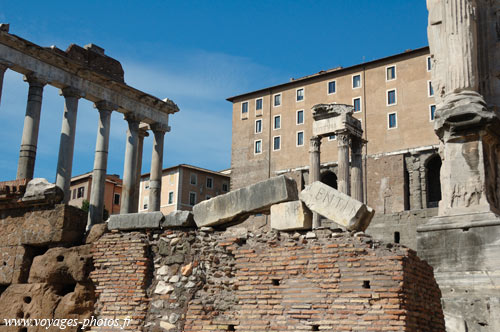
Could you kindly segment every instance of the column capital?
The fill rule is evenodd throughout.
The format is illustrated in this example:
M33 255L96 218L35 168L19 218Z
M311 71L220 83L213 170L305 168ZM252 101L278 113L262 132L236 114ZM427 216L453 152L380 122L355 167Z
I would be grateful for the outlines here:
M82 91L70 86L69 86L62 89L60 89L60 95L64 96L65 97L72 97L81 98L85 96L85 93Z
M159 123L152 123L154 124L150 124L149 126L153 132L170 132L171 128L171 127L165 124Z
M0 72L3 73L10 67L10 65L6 63L0 63Z
M145 123L141 123L139 127L139 133L138 131L139 138L149 137L148 129L149 131L149 125Z
M118 105L115 104L105 100L102 100L94 103L94 108L98 109L98 111L107 111L111 112L114 111L118 109Z
M44 86L47 84L47 81L32 73L23 76L23 80L31 85L43 87Z
M342 131L336 133L337 138L338 146L349 146L350 142L350 134L346 131Z
M310 152L318 152L320 151L321 141L321 137L319 136L312 136L310 139L309 153Z
M131 112L124 114L124 118L127 122L132 123L139 125L139 124L143 119L143 117L139 116L138 115Z

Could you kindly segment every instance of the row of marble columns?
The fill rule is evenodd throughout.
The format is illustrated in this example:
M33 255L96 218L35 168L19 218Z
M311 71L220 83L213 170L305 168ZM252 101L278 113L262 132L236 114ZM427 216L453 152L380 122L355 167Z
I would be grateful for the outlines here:
M337 180L338 190L343 193L350 196L359 201L364 202L362 162L362 155L363 139L344 131L335 133L337 138L338 146L338 157ZM310 140L310 161L309 182L310 184L316 181L320 181L320 164L321 142L321 136L313 136ZM317 228L321 227L318 213L313 213L313 228ZM351 151L351 166L349 162L350 149ZM351 189L351 174L352 176L352 192Z
M88 221L88 228L92 225L103 221L105 180L106 180L110 130L111 113L119 107L105 100L94 103L94 107L98 110L99 116L90 201ZM143 138L147 135L147 127L139 127L142 119L131 113L127 113L124 118L128 123L123 178L122 195L120 213L133 213L138 211L139 187L141 175ZM29 85L28 96L16 179L32 179L34 175L43 91L44 87L47 83L33 75L27 75L23 78ZM83 92L71 87L67 87L60 90L60 94L64 97L64 108L61 131L56 178L56 185L64 192L64 204L70 200L70 190L78 105L79 98L85 97ZM154 134L151 168L149 207L149 211L160 211L161 180L163 157L164 135L170 128L166 125L157 123L148 125ZM0 103L4 74L8 66L0 64Z

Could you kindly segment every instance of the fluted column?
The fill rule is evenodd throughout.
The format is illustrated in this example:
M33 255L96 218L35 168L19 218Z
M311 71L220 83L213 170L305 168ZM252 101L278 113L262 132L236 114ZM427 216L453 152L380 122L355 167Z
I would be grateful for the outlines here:
M24 80L28 82L29 86L26 110L23 132L17 171L16 179L32 179L34 175L34 171L36 156L37 145L39 130L40 116L44 85L47 83L32 75L24 76Z
M343 193L350 196L350 183L349 160L349 134L346 132L337 133L338 149L338 190Z
M321 136L312 136L310 139L309 153L310 157L309 181L310 185L311 184L316 181L320 181L320 156ZM315 212L313 212L313 221L312 225L313 229L319 228L321 226L320 221L319 215Z
M150 136L147 131L148 127L147 124L139 125L138 140L138 151L136 171L136 177L134 197L134 202L132 212L138 212L139 206L140 187L140 183L142 171L143 147L144 141L144 137Z
M150 126L154 135L154 139L152 152L152 156L149 188L150 186L149 197L149 203L148 210L151 212L156 211L160 211L161 201L161 193L162 171L163 160L164 142L164 136L166 131L169 131L169 127L165 125L157 124L153 124Z
M8 69L8 66L4 64L0 64L0 104L1 102L2 93L3 87L3 83L5 71Z
M82 92L71 87L68 87L61 90L60 94L64 96L65 100L59 150L56 179L56 186L62 189L64 194L64 203L68 202L70 198L70 186L72 171L72 165L73 157L77 115L78 105L78 99L83 96Z
M351 141L352 157L352 197L357 200L363 202L364 198L363 189L363 180L362 153L363 141L361 137L353 137Z
M122 194L122 198L120 210L120 214L133 213L134 207L133 209L135 189L135 183L137 180L136 171L137 165L138 143L138 135L140 119L132 114L127 114L125 117L128 123L129 128L127 132L126 148L125 155L123 177Z
M107 171L108 152L110 131L110 121L112 111L117 109L117 106L106 101L99 101L93 106L99 110L99 118L96 142L96 147L95 152L90 199L87 229L89 229L92 225L103 222L104 200L105 183Z

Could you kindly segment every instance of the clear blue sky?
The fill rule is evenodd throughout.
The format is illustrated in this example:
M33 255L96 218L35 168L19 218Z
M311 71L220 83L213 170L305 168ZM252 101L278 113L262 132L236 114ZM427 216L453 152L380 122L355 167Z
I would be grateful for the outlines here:
M62 49L73 43L81 45L93 43L105 48L106 54L120 61L125 71L125 83L161 98L169 97L178 104L181 111L171 117L172 131L166 135L165 168L183 162L219 171L230 167L231 147L231 104L224 98L288 81L292 77L299 77L337 66L348 66L427 45L427 13L424 0L236 1L88 1L4 1L0 2L0 22L11 23L10 32L43 46L55 45ZM0 181L15 179L28 87L17 73L7 71L0 110ZM63 99L55 88L45 87L35 175L54 182L63 107ZM97 112L89 101L81 100L79 106L73 175L92 171L97 125ZM122 175L126 125L121 114L113 113L108 172ZM143 172L149 172L151 153L151 138L145 138Z

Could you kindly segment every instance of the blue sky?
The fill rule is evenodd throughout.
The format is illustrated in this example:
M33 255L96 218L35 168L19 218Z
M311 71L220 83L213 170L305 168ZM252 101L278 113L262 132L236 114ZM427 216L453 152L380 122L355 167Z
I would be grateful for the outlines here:
M231 105L225 98L338 66L348 66L427 45L427 13L424 0L239 1L88 1L38 1L0 1L0 22L11 23L10 32L42 46L55 45L62 49L73 43L83 46L91 42L103 47L108 55L120 61L124 69L127 84L161 98L172 98L182 110L170 118L172 131L166 135L164 167L187 163L215 170L229 168L231 155ZM19 74L8 71L5 77L0 112L0 181L15 179L28 87ZM45 86L35 176L54 181L63 108L63 99L54 87ZM98 115L91 103L82 99L79 104L73 175L92 171ZM121 114L114 112L112 118L108 172L122 175L126 125ZM145 142L142 172L149 172L151 155L151 136Z

